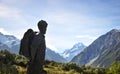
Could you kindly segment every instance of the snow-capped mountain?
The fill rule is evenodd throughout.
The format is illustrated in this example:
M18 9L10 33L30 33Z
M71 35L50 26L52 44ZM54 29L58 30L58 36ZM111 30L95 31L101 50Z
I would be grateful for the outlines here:
M1 33L0 34L0 42L7 45L10 49L12 46L20 44L20 41L15 37L11 35L5 35Z
M73 58L71 62L74 62L80 65L87 65L95 67L109 67L113 62L120 61L120 30L114 29L105 34L101 36L97 39L90 45L83 50L83 51Z
M61 54L67 61L68 62L72 60L73 58L74 57L80 53L86 46L82 43L78 42L80 43L75 44L71 49L66 50Z
M20 40L15 37L16 36L10 35L5 35L0 32L0 47L1 51L3 49L8 49L9 51L17 53L19 48L18 46L16 49L16 46L20 45ZM11 49L14 48L15 48L15 50Z

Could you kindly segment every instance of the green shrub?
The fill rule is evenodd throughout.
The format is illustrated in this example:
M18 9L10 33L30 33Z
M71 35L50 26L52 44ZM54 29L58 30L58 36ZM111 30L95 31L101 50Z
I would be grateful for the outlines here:
M14 57L15 59L15 54L11 54L8 50L1 50L0 53L0 62L4 64L11 64L15 61Z
M107 73L110 74L120 74L120 62L114 62L109 69Z
M81 71L82 73L82 70L79 66L74 63L63 63L61 66L62 69L66 71L74 70L75 71L80 73Z
M2 64L0 68L0 74L18 74L18 72L15 66L10 65Z

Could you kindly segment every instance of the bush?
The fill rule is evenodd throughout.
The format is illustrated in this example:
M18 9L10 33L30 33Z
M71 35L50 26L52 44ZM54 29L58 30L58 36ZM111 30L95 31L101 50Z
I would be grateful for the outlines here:
M60 67L58 66L62 63L59 63L52 61L45 60L44 62L44 66L49 66L47 65L51 66Z
M15 55L10 53L8 50L1 50L0 53L0 62L4 64L11 64L15 61L14 57L15 59Z
M111 66L108 71L108 74L120 74L120 62L114 62Z
M80 73L81 71L82 73L82 69L74 63L65 63L61 65L61 68L66 71L74 70L75 71Z
M21 74L18 72L17 66L20 66L26 68L27 60L26 58L20 55L18 55L11 53L7 50L1 50L0 53L0 74L19 74L17 73ZM23 74L23 73L22 72L22 74Z
M3 64L2 65L0 68L0 74L18 74L18 72L15 66Z

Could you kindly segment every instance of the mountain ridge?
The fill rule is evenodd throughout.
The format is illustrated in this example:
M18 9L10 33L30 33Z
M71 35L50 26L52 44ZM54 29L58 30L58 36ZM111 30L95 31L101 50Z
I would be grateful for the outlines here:
M87 47L83 50L85 51L83 51L73 58L71 62L74 62L80 65L89 65L95 67L109 67L112 62L117 60L115 60L115 59L111 58L108 57L111 55L107 56L108 55L106 54L111 54L114 55L115 57L113 58L117 58L116 57L115 55L115 54L116 53L112 54L113 53L110 51L117 49L119 50L116 50L119 51L120 51L119 48L120 48L119 46L120 40L120 30L114 29L101 36L97 39L91 44ZM114 52L117 52L115 50ZM108 59L107 61L107 58L109 58L109 59ZM110 59L112 59L113 60L109 60ZM119 55L118 57L120 58ZM103 61L104 60L106 61Z

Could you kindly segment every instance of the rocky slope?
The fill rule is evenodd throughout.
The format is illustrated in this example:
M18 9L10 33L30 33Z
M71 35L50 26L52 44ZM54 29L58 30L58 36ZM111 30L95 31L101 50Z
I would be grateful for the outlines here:
M80 65L85 65L83 64L88 65L95 67L108 67L115 61L120 61L120 30L114 29L109 32L101 36L97 39L90 45L86 48L83 50L85 51L83 51L73 58L71 62L74 62Z
M54 61L57 62L66 62L66 59L64 58L59 54L54 51L50 50L52 49L47 48L46 50L46 54L45 58L48 60Z

